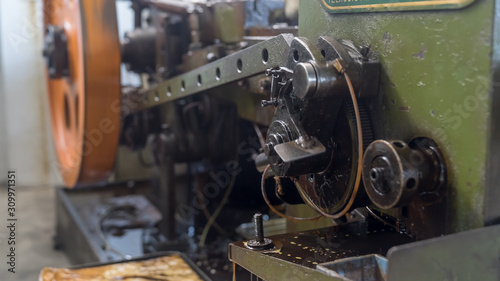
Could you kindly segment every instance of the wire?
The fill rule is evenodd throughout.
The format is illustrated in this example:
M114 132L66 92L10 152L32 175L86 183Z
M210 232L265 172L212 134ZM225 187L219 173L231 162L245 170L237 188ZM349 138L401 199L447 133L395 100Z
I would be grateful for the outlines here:
M216 219L219 215L227 202L230 196L235 185L236 179L238 173L233 173L230 182L226 191L222 199L210 218L208 219L207 223L204 228L198 245L200 249L201 248L205 246L206 238L207 240L208 233L211 227L214 223ZM238 163L239 156L236 150L235 153L235 157L234 162ZM221 121L224 119L222 117Z
M109 207L98 219L96 230L96 234L97 234L104 244L104 250L107 250L113 252L118 255L122 257L122 258L129 259L130 256L122 253L113 247L105 236L103 230L102 231L103 222L114 212L126 209L126 207L124 206L112 206L114 207Z
M374 213L367 205L366 208L371 215L378 220L386 225L390 226L397 229L396 225L390 223Z
M356 177L354 186L353 191L349 200L347 204L341 212L332 215L327 213L322 210L317 206L313 203L312 205L317 212L326 217L333 219L337 219L345 215L349 211L353 204L360 186L361 176L362 172L363 144L363 138L361 124L361 119L358 105L357 100L353 86L349 76L345 71L345 70L338 60L337 60L339 67L337 70L344 75L345 78L348 85L350 95L353 105L355 113L357 131L358 143L358 164Z
M320 219L323 215L320 215L313 217L304 218L292 217L282 213L275 208L270 202L265 191L265 181L267 177L268 172L270 169L270 165L268 165L264 171L262 176L261 185L261 189L263 197L266 203L271 210L279 216L288 220L294 221L311 221Z
M253 127L259 139L259 141L261 145L262 148L264 148L265 144L265 140L262 133L259 128L257 124L255 123L253 123Z
M212 225L215 221L215 220L218 216L227 202L231 193L233 188L234 188L236 178L236 174L233 174L230 181L229 185L221 201L212 215L208 221L204 228L200 239L199 246L201 248L205 246L205 242L208 235L208 233Z
M206 204L203 201L203 194L201 188L200 188L202 184L199 184L201 185L197 188L198 200L198 205L199 203L201 207L202 205L202 210L207 220L208 221L212 215L210 213L207 208ZM216 230L222 235L227 235L227 232L216 222L214 222L213 225ZM197 181L199 182L202 180L198 177Z

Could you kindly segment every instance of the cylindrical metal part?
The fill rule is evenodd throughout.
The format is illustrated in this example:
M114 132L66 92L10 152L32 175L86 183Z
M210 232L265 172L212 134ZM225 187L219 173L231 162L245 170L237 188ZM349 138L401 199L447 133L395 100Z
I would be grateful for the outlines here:
M192 44L196 45L200 43L200 25L199 18L198 14L197 14L194 13L189 15L189 23L191 31L191 44L194 45Z
M193 4L188 2L188 3L182 1L162 0L153 0L152 3L154 5L160 10L166 12L168 12L178 14L187 14L193 11L194 10L194 6Z
M140 28L126 33L125 37L121 43L121 49L122 63L126 63L129 70L140 73L155 69L156 49L156 43L157 33L156 28L152 27Z
M263 217L261 213L256 213L254 216L254 224L255 236L255 240L260 243L264 243L264 238L263 221Z
M265 153L262 153L258 155L257 156L255 159L256 168L260 173L264 172L265 168L269 165L269 161L268 158Z
M377 140L370 144L366 150L364 157L363 179L365 189L372 202L378 207L382 209L387 209L404 206L413 200L418 200L429 202L438 200L444 193L444 188L446 180L446 172L443 158L436 145L432 140L425 138L418 138L408 144L399 140Z
M316 71L313 65L308 62L303 63L298 63L294 70L293 82L294 90L294 94L298 97L303 99L312 97L316 93L317 87L317 76Z

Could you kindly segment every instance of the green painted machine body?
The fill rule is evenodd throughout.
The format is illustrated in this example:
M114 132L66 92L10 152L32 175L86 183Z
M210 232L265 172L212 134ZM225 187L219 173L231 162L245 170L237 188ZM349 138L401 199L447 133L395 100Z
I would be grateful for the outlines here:
M496 146L495 138L494 97L492 81L496 48L494 43L495 5L494 0L479 0L462 9L447 10L405 11L350 13L328 13L320 0L302 0L299 9L299 36L306 37L315 43L320 35L353 41L357 45L370 45L372 53L381 62L382 70L379 97L369 102L376 139L399 139L407 142L416 137L427 137L436 141L445 156L448 173L446 220L446 233L452 233L480 227L497 218L498 208L493 202L500 202L494 181L496 164L489 164L497 153L491 149Z

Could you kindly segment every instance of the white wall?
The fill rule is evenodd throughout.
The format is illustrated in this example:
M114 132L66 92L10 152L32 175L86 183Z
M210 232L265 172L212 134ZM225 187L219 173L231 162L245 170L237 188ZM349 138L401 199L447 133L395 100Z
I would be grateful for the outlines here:
M4 97L3 93L2 70L2 59L0 55L0 186L7 178L7 172L6 174L7 169L6 144L6 132L5 117L6 119L4 108ZM1 55L1 43L2 39L0 35L0 53ZM2 11L0 4L0 16ZM0 31L1 29L1 21L0 23Z
M54 163L54 147L52 141L44 71L44 61L41 54L43 41L43 21L42 0L0 0L0 181L5 180L7 169L16 169L19 184L29 186L37 185L58 184L60 179L58 173L50 163ZM133 14L128 1L117 1L117 10L120 15L119 20L120 38L127 31L133 29ZM126 72L122 67L123 76L121 81L125 84L136 85L140 83L139 77L135 74Z
M41 54L42 46L42 23L41 0L0 0L0 79L3 85L0 89L0 109L2 113L0 117L0 132L2 136L0 143L0 150L3 141L5 152L7 169L16 169L19 185L29 186L49 184L54 175L50 170L51 145L49 139L48 110L44 77L43 59ZM5 172L5 168L0 168L1 177Z
M134 13L131 7L131 3L128 1L117 1L116 4L117 13L118 29L120 41L124 38L125 33L134 29ZM121 81L122 85L140 86L140 76L135 73L127 71L127 70L124 64L122 64L121 69Z

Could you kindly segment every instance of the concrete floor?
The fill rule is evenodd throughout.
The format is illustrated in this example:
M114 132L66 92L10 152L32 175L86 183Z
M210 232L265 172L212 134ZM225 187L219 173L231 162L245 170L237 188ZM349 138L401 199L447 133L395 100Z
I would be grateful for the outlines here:
M38 280L39 271L44 267L64 267L71 266L64 253L53 250L53 237L55 233L55 188L51 186L29 187L16 187L16 205L17 224L16 251L17 261L15 274L8 272L6 263L9 246L7 244L8 234L6 228L6 217L5 219L7 205L6 188L2 187L0 193L0 217L4 217L0 223L0 272L1 280L17 280L21 281Z

